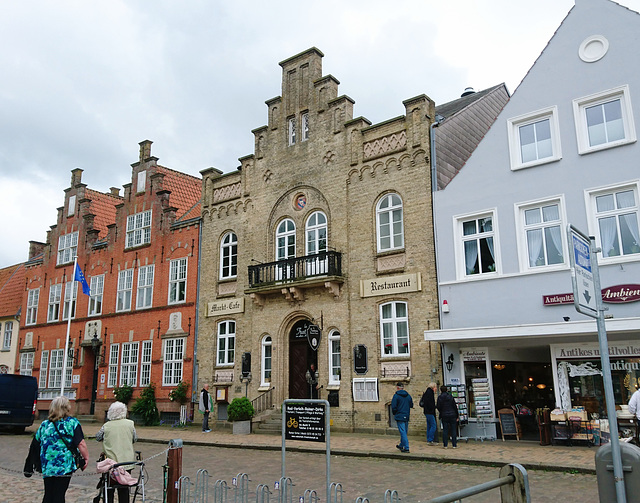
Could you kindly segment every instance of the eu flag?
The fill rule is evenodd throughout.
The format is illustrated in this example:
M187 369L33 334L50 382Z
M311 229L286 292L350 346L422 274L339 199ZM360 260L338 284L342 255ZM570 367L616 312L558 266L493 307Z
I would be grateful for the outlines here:
M82 286L82 290L85 295L90 295L90 288L86 280L84 275L81 270L78 264L76 264L76 266L74 276L74 280L80 282Z

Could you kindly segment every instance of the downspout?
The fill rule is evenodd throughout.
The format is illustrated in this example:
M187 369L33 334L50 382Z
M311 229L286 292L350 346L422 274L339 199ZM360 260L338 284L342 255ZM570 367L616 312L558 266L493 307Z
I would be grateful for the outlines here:
M201 255L202 229L203 219L200 217L198 228L199 226L198 232L199 236L198 241L198 261L197 274L196 297L195 322L194 327L193 373L192 390L192 403L195 403L197 395L198 372L199 368L198 360L197 356L199 327L199 298L200 290L201 268Z

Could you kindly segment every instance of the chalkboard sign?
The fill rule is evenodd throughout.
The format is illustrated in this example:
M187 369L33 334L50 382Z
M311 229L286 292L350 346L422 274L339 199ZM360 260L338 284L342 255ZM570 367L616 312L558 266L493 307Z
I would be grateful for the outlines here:
M515 414L512 409L498 409L498 414L502 435L503 442L505 439L505 435L515 435L519 442L519 436L518 427Z

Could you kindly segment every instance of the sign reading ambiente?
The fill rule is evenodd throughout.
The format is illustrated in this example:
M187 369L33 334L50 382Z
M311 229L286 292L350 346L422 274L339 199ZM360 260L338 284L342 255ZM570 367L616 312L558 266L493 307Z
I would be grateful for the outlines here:
M360 291L361 297L366 297L400 293L421 291L421 276L419 272L415 274L410 274L365 280L361 280L360 285Z
M621 285L616 285L602 289L602 301L608 303L626 303L638 301L640 300L640 285L636 284L625 284ZM564 294L547 295L543 295L543 304L546 306L553 305L570 304L574 302L573 293L562 293Z

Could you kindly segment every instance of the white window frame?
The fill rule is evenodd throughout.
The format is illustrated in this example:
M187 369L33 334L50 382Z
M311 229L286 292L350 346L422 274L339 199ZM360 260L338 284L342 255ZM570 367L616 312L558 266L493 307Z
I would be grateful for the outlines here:
M88 305L88 316L97 316L102 314L102 309L104 286L104 280L105 276L103 273L102 275L92 276L90 286L90 295Z
M141 193L145 191L146 185L146 177L147 173L146 170L143 170L138 172L137 177L137 184L136 191L137 193Z
M58 244L57 265L61 265L73 262L77 254L78 238L78 231L59 236Z
M463 215L457 215L453 217L455 244L456 270L458 280L472 281L496 276L501 274L501 267L497 210L495 208L487 210ZM473 239L481 239L488 237L493 237L493 245L494 271L482 272L482 269L476 274L467 274L466 267L466 260L464 242ZM473 220L477 221L491 216L492 222L492 230L474 234L477 238L468 237L465 239L463 228L463 223Z
M589 233L596 237L596 246L604 250L597 254L598 262L604 264L637 261L640 259L640 253L633 252L628 254L623 254L622 245L620 241L619 213L626 213L635 212L637 221L640 228L640 180L636 180L628 183L612 185L591 189L585 191L585 200L588 216ZM606 214L616 217L617 235L621 254L616 256L609 257L605 256L605 252L601 238L598 213L597 214L596 198L599 196L627 191L632 190L634 194L635 202L635 209L613 210Z
M65 289L63 309L63 313L62 320L74 319L76 312L76 306L77 292L78 282L74 281L70 281L65 284Z
M34 356L34 352L27 352L21 353L20 360L20 367L19 371L21 375L31 376L32 374Z
M221 240L220 249L220 271L219 278L224 279L237 278L237 256L238 252L237 250L238 244L237 235L233 232L226 232Z
M268 386L270 385L273 368L273 355L272 338L270 335L266 335L262 338L261 345L261 387Z
M146 309L152 307L153 303L153 291L155 271L155 264L148 265L139 267L138 272L137 290L136 299L136 309Z
M217 366L233 366L235 362L236 330L237 326L235 320L223 320L218 322L217 333L216 358Z
M573 106L574 118L579 154L586 154L635 142L636 140L636 134L632 108L628 84L579 98L573 100ZM586 115L586 110L591 107L620 99L621 112L624 134L624 138L591 146L590 143Z
M328 248L328 227L327 218L324 212L320 211L315 211L307 218L305 226L305 255L308 256L326 252ZM312 259L306 258L306 274L309 276L315 276L327 274L328 270L328 256L318 257Z
M183 365L183 361L185 349L185 339L183 338L164 339L163 376L163 386L176 386L182 379Z
M188 263L187 257L173 260L170 263L169 291L168 304L174 304L186 302L187 283Z
M381 350L381 357L410 357L410 344L408 302L404 301L391 301L379 304L379 317L380 323L379 327ZM399 337L399 327L405 325L406 335L406 342L400 342ZM391 305L391 317L384 317L384 308ZM385 327L389 330L391 345L385 340ZM398 315L398 306L404 305L405 316ZM400 351L400 347L406 348L406 351Z
M287 123L288 145L290 146L295 145L296 141L296 119L295 117L291 117L287 119Z
M537 111L511 118L507 120L508 136L511 166L511 170L516 170L531 167L556 161L562 158L557 106L552 106ZM551 148L551 155L526 162L522 160L521 128L544 121L549 120Z
M119 356L119 343L112 343L109 348L109 360L108 364L107 387L109 388L113 388L117 386L118 380Z
M13 333L13 321L6 321L4 325L3 338L3 342L2 349L6 351L10 350L11 346L11 342Z
M49 355L49 350L43 350L41 354L40 368L39 375L39 388L47 388L47 382Z
M133 280L133 268L119 271L118 275L116 309L116 312L124 312L131 311L132 302Z
M77 198L76 195L71 195L68 200L68 205L67 216L71 216L75 214L75 207Z
M329 373L328 385L339 385L341 380L341 359L340 332L334 329L329 332L328 341L328 351ZM334 359L337 355L337 365Z
M128 214L126 227L126 243L125 248L130 248L150 243L151 239L151 232L152 210L148 210L131 215Z
M384 195L376 204L376 220L377 252L384 252L404 249L405 245L404 240L404 207L402 198L398 193L392 192ZM394 220L399 214L400 233L394 232L394 223L398 223ZM383 245L383 239L389 239L389 246ZM381 208L384 203L388 204L385 208ZM384 219L389 221L380 221ZM396 201L396 197L399 202Z
M353 378L352 381L353 393L354 401L359 402L365 401L368 402L379 402L378 391L378 378Z
M39 298L39 288L34 289L29 289L28 294L26 314L25 325L32 325L37 323L37 317Z
M62 283L54 284L50 285L47 318L47 322L55 322L59 321L60 317L60 310L62 298Z
M152 352L152 340L142 341L142 349L140 355L140 386L143 387L148 386L151 382L151 374Z
M137 383L138 362L139 356L139 342L128 342L126 343L122 343L122 349L120 363L120 386L127 384L132 387L136 387Z
M309 127L309 114L310 113L306 112L301 115L301 141L308 141L310 132Z
M566 269L568 266L566 234L565 230L567 225L564 196L559 196L514 204L519 263L521 272L548 272L553 270ZM541 222L540 224L526 225L525 212L532 209L541 208L552 205L558 205L559 218L558 225L560 226L561 248L563 259L562 263L554 264L544 264L537 266L530 266L529 249L527 235L527 231L535 228L539 228L543 229L551 226L548 222ZM543 232L543 251L545 246L545 237Z
M64 349L54 349L56 350L51 350L50 355L49 367L48 386L50 388L61 388L62 379L64 356Z

